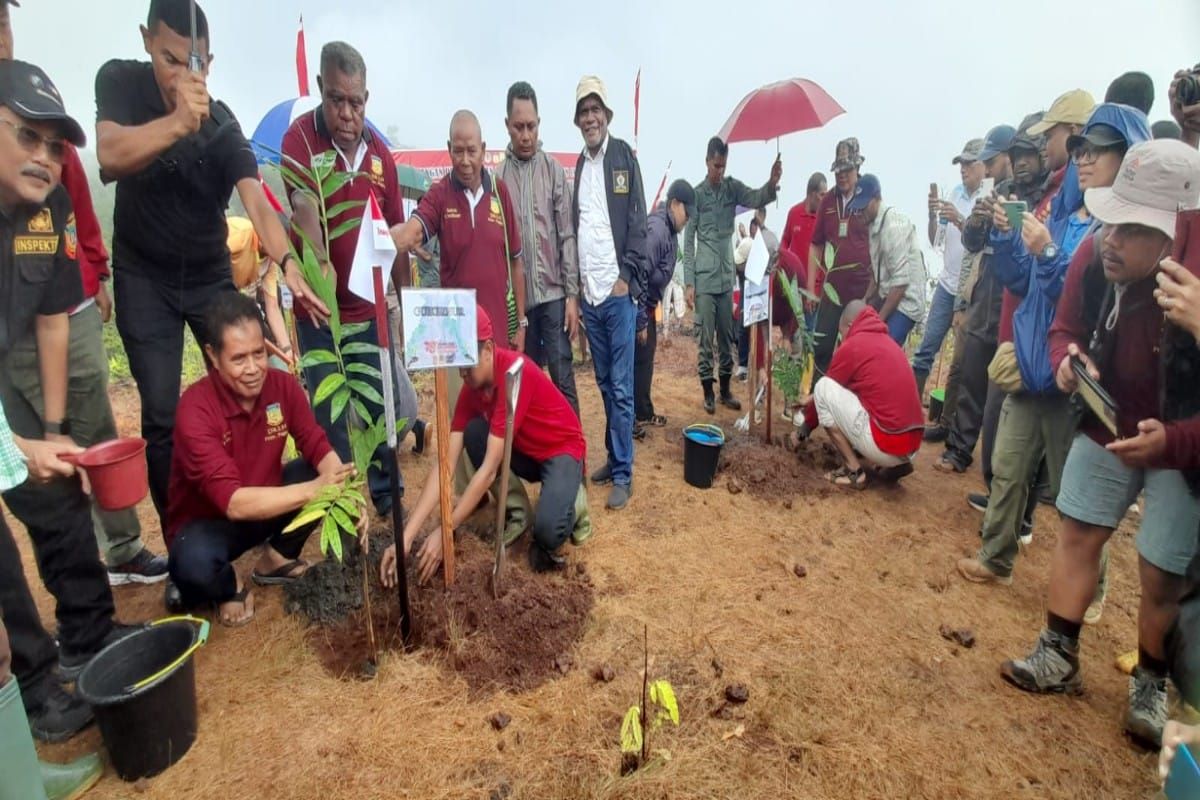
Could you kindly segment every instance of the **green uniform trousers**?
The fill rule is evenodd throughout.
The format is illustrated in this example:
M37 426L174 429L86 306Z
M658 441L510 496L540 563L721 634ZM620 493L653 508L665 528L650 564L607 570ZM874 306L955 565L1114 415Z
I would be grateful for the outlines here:
M733 374L736 343L732 298L732 292L710 294L697 292L695 296L695 320L699 338L698 347L698 374L702 382L713 380L713 347L715 342L719 357L719 377L728 379Z

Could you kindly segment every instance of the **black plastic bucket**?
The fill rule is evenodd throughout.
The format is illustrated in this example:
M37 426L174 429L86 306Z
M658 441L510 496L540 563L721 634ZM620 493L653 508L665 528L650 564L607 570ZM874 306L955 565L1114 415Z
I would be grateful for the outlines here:
M928 418L931 423L937 423L940 419L943 413L945 392L944 388L939 388L931 391L929 395Z
M80 675L76 687L78 694L93 707L97 723L117 774L127 782L160 774L181 758L194 742L198 728L193 652L207 640L209 625L207 621L189 617L175 617L159 621L106 647L91 660Z
M694 424L684 430L684 479L691 486L704 489L711 487L719 466L720 456L725 440L724 433L718 426L705 424Z

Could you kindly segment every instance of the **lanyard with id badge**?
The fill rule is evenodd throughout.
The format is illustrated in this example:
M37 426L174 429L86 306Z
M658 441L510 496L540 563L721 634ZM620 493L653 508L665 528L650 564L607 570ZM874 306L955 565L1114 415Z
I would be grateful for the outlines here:
M840 196L837 198L838 222L838 239L846 239L849 234L849 214L848 210L843 218L843 200ZM848 209L849 204L847 201L846 205Z

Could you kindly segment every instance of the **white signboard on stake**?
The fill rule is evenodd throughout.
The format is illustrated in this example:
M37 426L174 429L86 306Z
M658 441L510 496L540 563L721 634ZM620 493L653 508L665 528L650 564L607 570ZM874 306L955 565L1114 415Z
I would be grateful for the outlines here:
M762 283L770 262L770 254L763 235L754 237L745 267L745 276L748 283L758 284Z
M400 290L404 337L404 365L409 372L444 368L472 367L478 363L477 318L476 292L472 289L423 289L406 287Z
M768 320L768 283L765 279L762 283L751 283L747 271L747 279L744 285L742 302L743 310L743 326L747 327Z

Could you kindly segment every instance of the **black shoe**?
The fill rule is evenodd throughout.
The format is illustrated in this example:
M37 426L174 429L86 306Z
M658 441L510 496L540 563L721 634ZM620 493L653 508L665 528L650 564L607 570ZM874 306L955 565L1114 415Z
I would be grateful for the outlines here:
M164 605L169 614L180 614L186 611L186 607L179 589L172 581L168 580L166 583L164 593Z
M937 443L944 442L948 436L948 429L939 424L926 427L923 437L924 442Z
M730 378L726 376L721 378L720 385L720 401L722 405L732 410L739 411L743 408L741 404L732 394L730 388Z
M612 484L612 476L610 467L606 464L591 474L591 482L600 486Z
M125 563L107 568L108 579L110 586L119 586L133 583L142 584L152 584L166 580L168 572L168 559L164 556L156 555L144 548Z
M895 483L913 473L914 467L912 463L907 461L895 466L880 468L876 473L876 478L885 482Z
M982 513L986 513L989 502L989 495L981 493L972 493L967 495L967 502L970 507Z
M91 724L94 718L91 708L86 702L54 683L46 700L36 707L27 710L30 730L34 738L47 743L60 743L68 740Z
M702 381L704 396L703 406L706 412L711 415L715 414L715 397L713 389L713 381L710 379Z
M565 569L567 564L566 558L556 553L548 552L535 542L530 545L528 553L529 563L532 570L538 573L553 571L561 571Z
M145 628L145 625L127 625L114 622L110 631L99 644L94 651L83 654L72 654L60 649L58 670L61 681L65 683L74 682L93 657L107 646Z
M645 439L647 432L646 427L640 423L635 423L632 435L635 440L642 441Z

